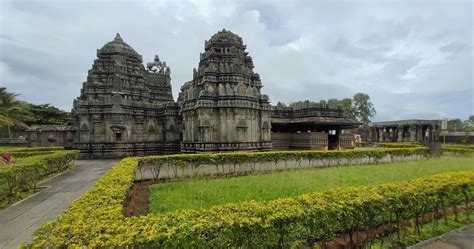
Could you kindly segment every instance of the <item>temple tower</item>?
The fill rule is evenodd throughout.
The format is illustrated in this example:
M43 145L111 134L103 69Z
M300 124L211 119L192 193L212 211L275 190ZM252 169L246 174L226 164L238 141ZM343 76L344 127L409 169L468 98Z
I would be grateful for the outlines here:
M183 122L183 141L181 147L182 151L194 152L213 151L256 150L266 150L271 148L271 140L270 136L271 124L270 120L271 112L268 95L261 95L262 83L258 74L253 72L254 65L251 57L249 56L241 37L224 29L211 37L210 41L205 41L204 52L200 54L200 60L198 68L193 70L193 79L182 86L178 100Z
M142 63L142 57L117 34L113 41L107 43L102 48L97 50L97 57L88 73L87 81L83 83L80 96L74 101L72 113L75 120L76 132L74 143L74 148L79 149L83 158L107 158L156 153L169 148L164 148L167 142L176 142L176 148L179 140L177 124L178 106L173 101L170 82L170 69L156 57L154 62L148 63L146 70ZM165 134L169 129L169 135Z

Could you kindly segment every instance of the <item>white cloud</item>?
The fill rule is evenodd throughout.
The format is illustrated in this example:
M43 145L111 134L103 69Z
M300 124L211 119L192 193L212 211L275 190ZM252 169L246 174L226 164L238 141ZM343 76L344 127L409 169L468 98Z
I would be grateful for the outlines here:
M303 35L297 39L287 43L282 46L281 49L285 51L290 50L296 51L298 52L310 49L314 47L314 42L311 36Z
M20 94L22 98L39 103L51 103L67 110L71 108L73 99L77 96L96 55L95 50L112 39L117 32L149 62L156 53L171 66L173 91L175 98L182 84L192 78L192 67L197 67L200 53L203 49L204 40L223 28L233 31L242 37L255 64L255 71L261 75L264 93L269 94L272 102L283 101L288 102L306 98L315 100L348 97L357 92L365 92L370 95L378 112L377 120L420 116L440 115L465 118L474 112L472 2L468 0L442 1L391 1L382 3L362 0L340 1L319 0L279 1L182 0L104 1L81 1L65 2L54 0L39 1L1 1L0 6L0 84Z

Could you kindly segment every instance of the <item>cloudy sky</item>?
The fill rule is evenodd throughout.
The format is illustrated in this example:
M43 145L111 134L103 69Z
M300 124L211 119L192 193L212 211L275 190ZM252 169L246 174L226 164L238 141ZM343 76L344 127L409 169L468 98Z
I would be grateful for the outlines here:
M339 0L275 1L226 1L222 0L184 1L83 1L10 1L0 0L0 85L21 94L20 98L35 103L51 103L65 110L71 110L73 99L79 95L81 87L96 56L96 50L109 41L119 32L125 41L143 55L144 61L151 61L156 53L171 67L173 91L175 99L181 85L192 78L192 68L196 67L206 39L219 30L225 28L239 34L247 45L247 49L254 60L255 72L260 74L264 87L262 92L269 94L273 104L279 101L288 102L306 99L314 100L350 97L359 91L369 94L377 111L376 120L459 117L465 119L474 112L473 49L473 0L343 1Z

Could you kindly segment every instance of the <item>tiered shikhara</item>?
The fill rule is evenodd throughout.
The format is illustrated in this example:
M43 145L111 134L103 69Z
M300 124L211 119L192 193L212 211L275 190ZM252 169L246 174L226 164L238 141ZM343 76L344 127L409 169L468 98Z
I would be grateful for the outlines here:
M83 158L106 158L163 153L184 152L235 151L241 150L254 151L270 150L272 146L272 137L279 139L278 148L300 147L305 148L328 148L327 144L332 141L335 149L339 144L339 132L341 128L353 127L358 124L342 116L342 110L336 107L321 106L306 108L302 111L283 110L285 112L292 111L282 119L282 110L272 109L267 95L261 94L262 85L259 74L253 71L253 62L239 36L229 31L222 30L205 42L204 53L201 53L198 69L193 71L193 79L183 85L177 103L173 99L170 81L170 68L157 56L145 67L141 56L131 47L123 41L119 34L110 42L97 51L97 57L81 90L81 94L74 102L72 113L74 118L74 136L73 147L80 150ZM272 136L272 118L274 114L277 128ZM303 132L320 132L311 136L297 135ZM331 119L325 118L325 113L331 113ZM325 143L320 146L313 146L318 142ZM330 130L337 130L332 136ZM303 116L293 115L302 112Z

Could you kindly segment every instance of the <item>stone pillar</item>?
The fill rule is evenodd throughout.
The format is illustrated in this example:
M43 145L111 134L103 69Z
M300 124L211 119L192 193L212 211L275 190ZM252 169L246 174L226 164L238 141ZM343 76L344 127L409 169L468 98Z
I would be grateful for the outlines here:
M421 142L423 142L424 141L423 126L417 126L416 135L416 141Z
M439 126L435 125L433 125L433 141L438 142L440 141L439 136L440 138L440 130Z
M424 135L425 139L423 140L426 141L431 142L432 140L432 130L431 126L428 126L426 129L426 131Z
M415 142L416 140L417 127L415 125L411 125L409 128L410 137L409 141L411 142Z
M398 134L396 135L398 135L397 140L399 142L403 142L403 133L404 129L403 131L403 126L398 126L397 130Z
M373 129L374 128L370 127L368 129L368 139L367 139L369 143L373 141L372 137L373 135Z
M379 128L379 135L378 139L379 137L379 142L384 142L384 132L385 128L383 127L381 128Z

